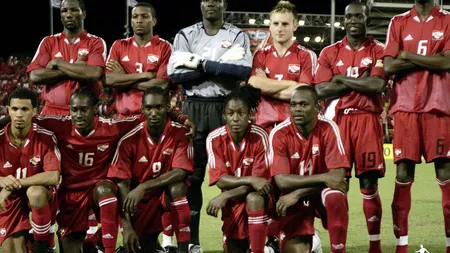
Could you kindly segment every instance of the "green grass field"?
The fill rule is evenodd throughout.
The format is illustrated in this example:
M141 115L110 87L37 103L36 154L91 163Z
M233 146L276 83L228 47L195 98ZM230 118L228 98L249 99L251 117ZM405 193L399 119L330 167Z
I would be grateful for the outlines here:
M423 164L416 167L416 178L412 190L412 207L409 219L409 251L414 252L419 249L421 243L431 253L445 252L445 239L443 219L441 204L441 191L435 180L434 168L433 164ZM350 218L347 242L347 253L359 253L368 252L368 237L365 219L362 209L362 200L359 189L358 179L352 178L349 195ZM395 252L395 239L392 228L391 202L392 202L394 188L395 168L392 160L387 160L387 170L386 177L379 181L379 192L382 200L383 208L382 229L381 233L383 249L384 253L390 253ZM207 215L203 209L201 220L201 243L205 252L222 252L221 247L221 220ZM328 233L323 229L320 221L316 220L316 227L321 231L322 246L325 252L330 252ZM207 205L208 201L219 193L217 187L208 187L206 183L203 185L204 193L204 206Z

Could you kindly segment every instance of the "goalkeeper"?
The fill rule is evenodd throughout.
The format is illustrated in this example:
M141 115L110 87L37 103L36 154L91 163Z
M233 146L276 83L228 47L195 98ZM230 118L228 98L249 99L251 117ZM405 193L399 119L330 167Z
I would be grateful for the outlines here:
M219 1L201 1L201 9L203 17L202 21L181 30L175 37L172 53L168 66L168 72L170 79L174 82L182 85L187 95L187 99L183 105L183 113L187 114L193 121L197 129L194 146L194 174L189 179L191 186L187 197L192 214L191 228L190 253L202 252L199 239L199 230L200 212L202 205L202 198L201 185L204 179L207 161L206 148L206 138L210 131L224 125L222 117L224 97L239 85L239 81L247 79L251 71L252 59L250 48L249 38L242 30L231 24L225 23L223 17L226 6L226 0Z

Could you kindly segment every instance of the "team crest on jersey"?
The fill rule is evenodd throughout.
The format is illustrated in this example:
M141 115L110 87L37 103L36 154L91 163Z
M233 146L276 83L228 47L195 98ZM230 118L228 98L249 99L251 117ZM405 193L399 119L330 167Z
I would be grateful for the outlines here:
M371 57L366 57L362 59L361 62L360 66L363 67L367 67L371 65L373 61Z
M318 144L313 144L312 151L312 155L314 156L319 155L319 148Z
M80 56L84 54L84 55L88 55L89 52L88 49L82 48L81 47L78 51L78 56Z
M432 35L432 40L442 40L444 36L444 31L440 30L433 30Z
M4 237L5 235L6 237L6 229L5 228L1 228L0 231L0 236Z
M291 74L295 74L300 73L300 64L289 64L288 69L288 73Z
M32 156L34 157L30 158L30 160L29 160L31 165L34 166L38 166L41 162L40 156Z
M171 148L167 148L167 149L163 151L163 155L165 155L169 156L173 153L173 149Z
M148 64L157 64L159 60L159 56L152 54L148 54L147 61Z
M243 161L243 163L245 166L249 166L253 163L254 159L252 158L244 158Z
M227 49L231 47L232 45L232 41L230 40L222 40L221 43L222 48L227 48Z
M401 157L402 155L402 150L400 149L395 149L395 151L394 152L396 157Z
M105 144L101 144L97 145L97 151L102 152L109 148L109 144L107 143Z

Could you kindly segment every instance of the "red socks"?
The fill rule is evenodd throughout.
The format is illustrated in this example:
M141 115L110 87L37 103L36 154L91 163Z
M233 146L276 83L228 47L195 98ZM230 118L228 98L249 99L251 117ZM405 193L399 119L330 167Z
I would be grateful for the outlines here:
M322 191L322 202L326 209L327 213L327 217L328 229L330 237L331 252L336 253L346 253L346 242L348 226L349 217L348 216L348 204L346 195L339 191L328 188Z
M247 211L248 217L248 227L249 239L252 253L264 253L265 242L268 231L268 217L264 208L256 211Z
M33 229L33 235L35 240L40 241L48 241L51 224L51 209L49 204L47 204L43 207L39 208L32 208L32 216L31 225Z
M188 242L190 239L190 225L191 217L190 210L186 196L182 196L184 197L175 198L170 206L170 214L171 222L177 238L177 242Z
M442 191L442 207L444 218L445 229L446 239L447 244L446 245L446 253L450 253L450 180L442 181L438 179L436 179L436 180L440 187Z
M363 200L363 209L366 219L367 228L368 228L370 244L369 253L382 253L380 239L380 232L382 213L382 206L380 198L378 194L378 188L371 190L360 189Z
M406 183L401 183L396 180L393 202L392 203L392 209L393 223L394 233L397 239L396 253L408 253L408 218L411 207L411 188L413 181Z
M117 198L113 195L112 195L101 198L99 201L100 213L100 221L102 225L102 231L103 235L102 238L103 245L105 249L105 253L115 253L115 248L117 239L118 229L118 220L119 214L118 203Z

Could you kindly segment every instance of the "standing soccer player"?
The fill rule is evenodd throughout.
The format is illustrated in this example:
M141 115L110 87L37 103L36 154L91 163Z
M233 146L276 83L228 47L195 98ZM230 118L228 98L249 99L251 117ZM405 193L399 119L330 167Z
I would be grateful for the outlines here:
M124 245L127 252L156 252L156 248L158 236L162 229L161 219L162 213L162 206L169 205L172 221L177 238L179 252L187 253L190 234L190 212L188 202L186 198L187 187L185 182L187 174L193 172L193 148L186 136L186 127L170 120L167 113L169 104L167 91L159 87L151 87L143 94L142 109L147 121L141 123L121 138L108 173L108 177L119 180L119 198L121 202L121 215L124 232Z
M350 164L341 141L340 130L334 122L318 115L319 110L318 95L312 86L305 85L297 87L293 92L290 101L291 116L275 127L271 132L269 138L270 166L271 174L282 195L276 205L279 216L282 252L302 253L311 251L314 232L314 219L317 213L322 220L323 226L329 231L331 252L337 253L346 252L346 240L348 224L348 206L346 194L348 186L345 176L346 170L350 168Z
M270 209L272 199L269 195L272 191L272 185L268 180L270 176L268 165L268 135L261 127L248 123L252 113L256 112L257 106L261 99L260 90L248 85L233 90L225 99L223 115L226 125L214 130L208 135L207 144L210 186L215 185L221 189L222 193L210 201L207 210L208 214L217 217L218 210L222 209L224 244L228 252L248 252L250 245L252 253L264 253L269 217L268 209Z
M153 28L156 24L156 10L151 4L144 2L139 2L132 10L131 24L134 32L134 36L130 38L117 40L113 44L108 57L106 65L106 77L105 85L116 88L114 97L116 109L120 117L124 117L141 114L141 104L143 93L146 89L152 86L167 87L168 79L167 70L167 66L171 52L171 45L157 35L153 35Z
M224 98L230 91L238 86L238 81L247 79L251 71L252 58L248 36L240 29L229 23L225 23L223 15L227 5L226 0L201 0L202 21L181 30L175 37L172 54L169 60L168 69L169 77L176 83L182 84L188 97L183 106L183 113L188 115L193 121L197 128L194 147L195 151L194 174L188 178L191 183L188 198L192 214L191 231L191 253L197 253L202 252L199 237L200 212L202 204L202 197L201 186L204 179L207 164L206 143L207 135L213 130L223 125L222 115Z
M69 102L71 93L81 86L88 86L100 93L100 82L105 64L106 54L106 45L103 39L94 35L87 33L84 29L84 20L86 16L85 6L83 0L63 0L60 7L61 19L64 28L64 32L45 37L41 42L34 57L27 69L31 83L44 85L42 92L42 96L45 101L45 106L41 113L44 115L58 115L67 116L70 114L69 109Z
M34 246L33 252L40 253L46 253L48 248L48 240L51 223L51 203L54 198L53 193L49 187L58 185L60 178L60 153L57 147L57 141L54 134L32 122L32 118L37 112L38 100L36 95L29 89L18 88L12 92L8 100L8 111L12 121L0 130L0 165L3 166L0 172L0 185L2 189L0 193L0 244L4 253L27 253L25 242L29 229L34 228ZM30 208L31 210L31 226L29 216Z
M313 80L313 75L317 59L316 54L302 46L294 39L294 33L298 27L298 17L295 5L285 1L280 1L273 9L270 14L270 30L273 41L273 44L268 46L263 49L256 52L253 59L252 73L248 82L253 86L261 89L263 94L256 116L256 124L261 126L269 132L275 125L286 119L289 115L289 100L292 92L299 84L311 84Z
M325 113L326 117L335 121L338 125L342 133L343 143L350 161L355 164L355 174L360 183L360 191L363 198L363 209L366 219L370 244L369 253L381 253L380 231L382 214L382 207L380 198L378 194L378 179L385 175L385 163L383 153L383 132L381 122L382 103L381 94L385 86L385 77L382 56L384 48L382 44L366 34L366 28L369 21L369 10L363 3L351 3L346 7L344 25L346 29L346 36L340 41L323 49L319 57L318 66L315 76L316 88L320 97L328 100L329 104ZM347 177L351 177L351 169L347 173Z
M394 196L392 207L394 233L397 239L396 253L408 252L408 217L411 206L411 186L414 181L415 169L415 164L421 163L421 155L427 163L434 162L437 181L442 191L442 204L447 242L446 252L450 253L450 141L449 137L450 119L450 13L442 9L431 0L416 0L413 8L409 11L393 18L389 26L386 47L384 52L385 72L395 76L390 112L394 117L394 161L397 166L397 171Z

